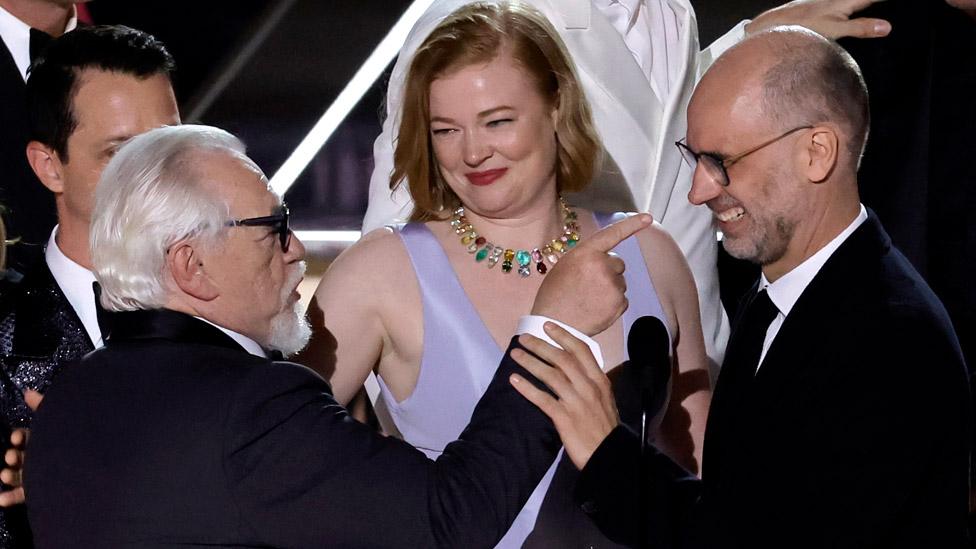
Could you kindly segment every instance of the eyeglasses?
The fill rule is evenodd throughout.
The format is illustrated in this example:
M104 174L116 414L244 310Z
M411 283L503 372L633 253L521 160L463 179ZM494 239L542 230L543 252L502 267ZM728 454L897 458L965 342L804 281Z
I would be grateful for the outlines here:
M814 126L806 125L794 128L751 149L724 159L711 153L698 153L694 151L682 140L675 142L684 159L693 171L700 162L707 174L721 186L729 186L730 180L726 169L749 155L762 149L800 130L809 129Z
M289 211L286 205L282 205L275 210L274 215L260 217L232 220L226 221L226 226L232 227L245 226L249 227L258 226L264 226L271 227L278 236L279 242L283 253L287 252L289 248L292 234L289 224Z

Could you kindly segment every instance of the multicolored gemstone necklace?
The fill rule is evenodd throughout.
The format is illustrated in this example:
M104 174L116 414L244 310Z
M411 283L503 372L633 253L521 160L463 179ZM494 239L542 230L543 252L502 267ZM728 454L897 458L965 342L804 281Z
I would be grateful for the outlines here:
M474 254L475 261L480 262L487 260L487 268L493 268L501 258L502 272L509 273L517 265L517 271L523 277L527 277L531 274L530 264L534 261L536 265L536 271L541 275L545 275L550 266L556 264L560 256L576 246L581 237L577 221L577 215L560 196L559 200L564 216L564 223L562 235L531 251L522 249L516 250L495 245L479 234L465 216L465 210L463 206L457 208L453 213L450 223L456 234L460 236L461 244L467 248L468 253Z

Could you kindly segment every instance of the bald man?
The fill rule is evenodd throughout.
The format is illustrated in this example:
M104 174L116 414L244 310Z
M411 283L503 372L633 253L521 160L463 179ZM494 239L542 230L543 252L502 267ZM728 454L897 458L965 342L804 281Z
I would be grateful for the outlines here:
M970 408L965 368L957 340L943 306L889 238L873 213L861 206L857 185L857 166L866 141L869 119L866 88L857 65L841 47L808 30L783 26L744 41L724 54L705 75L689 104L687 138L678 145L694 172L690 202L710 209L724 234L723 246L733 256L760 264L763 275L741 305L714 394L705 439L701 482L652 449L642 460L636 437L620 426L613 430L584 467L576 490L579 501L606 534L624 543L679 547L764 548L965 547Z

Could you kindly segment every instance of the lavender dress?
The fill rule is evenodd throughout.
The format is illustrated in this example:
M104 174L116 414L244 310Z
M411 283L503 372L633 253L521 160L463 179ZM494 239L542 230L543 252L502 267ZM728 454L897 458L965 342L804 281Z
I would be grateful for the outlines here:
M418 280L422 299L424 330L423 353L416 388L407 399L397 402L382 378L378 377L382 398L403 439L435 459L447 444L457 438L469 421L474 408L489 384L503 354L467 296L436 237L421 223L411 223L400 227L399 233L408 253ZM647 315L655 316L667 322L650 278L636 238L630 237L613 250L626 262L625 276L629 306L623 316L625 335L637 318ZM562 455L560 450L560 454L536 488L497 548L508 549L520 547L534 527L539 510ZM624 214L594 216L601 227Z

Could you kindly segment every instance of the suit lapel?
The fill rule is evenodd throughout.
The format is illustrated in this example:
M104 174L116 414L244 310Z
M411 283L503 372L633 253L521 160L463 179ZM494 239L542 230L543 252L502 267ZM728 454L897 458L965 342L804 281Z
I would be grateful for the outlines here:
M14 392L4 397L3 410L9 421L29 422L30 413L23 401L21 392L28 388L44 392L61 369L67 364L93 350L93 345L79 318L56 283L43 257L42 252L29 265L27 273L12 297L15 301L12 315L4 320L4 330L11 330L9 346L1 358L5 387L17 388Z
M16 322L11 350L12 354L33 357L52 357L56 355L65 359L67 354L74 354L67 350L82 351L78 356L94 349L90 339L80 319L55 281L42 255L26 277L16 307Z
M679 177L679 172L688 169L679 155L673 152L674 142L684 137L686 133L686 114L688 103L697 81L699 47L695 14L690 4L684 0L670 0L669 4L675 12L681 27L679 38L679 48L676 54L681 56L680 63L681 69L671 89L672 92L663 107L662 122L656 129L658 139L654 140L654 151L651 156L653 163L651 170L654 183L648 198L648 203L643 207L655 215L655 219L662 219L666 216L669 203L674 191L675 184L680 179L690 181L690 172L686 178ZM684 192L675 199L685 200Z
M748 390L743 393L740 387L731 386L723 368L718 381L709 414L706 434L704 471L713 487L721 486L724 475L735 476L735 468L739 465L722 456L732 448L748 443L749 434L762 429L761 424L768 419L805 405L804 399L821 397L824 393L817 388L823 384L836 382L836 376L824 375L824 371L840 361L833 359L836 354L854 352L847 342L858 339L857 331L865 328L860 321L870 314L869 303L878 301L871 297L872 287L858 282L872 278L865 274L890 245L872 212L868 220L847 239L827 261L799 298L777 334ZM729 347L730 355L735 344L735 330L741 319L737 317Z
M790 394L781 388L802 383L809 375L831 367L836 361L831 357L839 352L854 352L849 342L858 340L857 332L865 327L860 323L852 323L849 319L862 319L870 315L870 304L880 301L871 294L877 289L859 282L870 278L869 271L880 256L890 249L890 243L873 213L869 213L869 217L830 257L799 298L777 334L756 377L759 393L768 396Z

